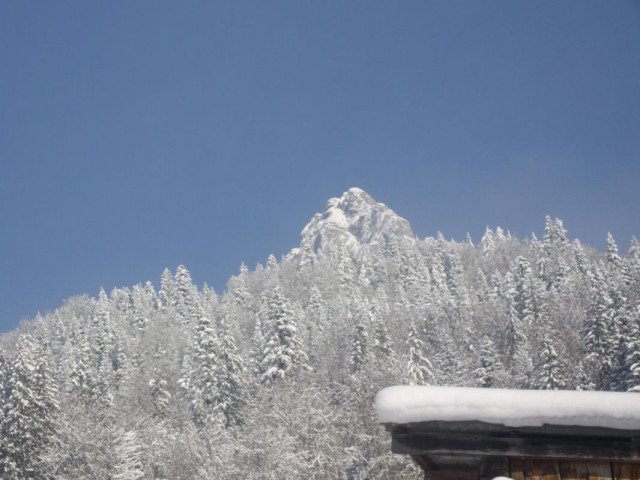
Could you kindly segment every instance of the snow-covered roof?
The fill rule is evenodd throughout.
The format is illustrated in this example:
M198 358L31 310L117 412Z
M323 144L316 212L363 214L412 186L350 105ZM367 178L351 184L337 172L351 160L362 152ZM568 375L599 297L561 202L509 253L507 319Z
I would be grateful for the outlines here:
M509 427L538 427L546 425L597 427L631 430L640 430L640 394L616 392L518 390L423 386L392 386L381 391L376 395L375 404L380 422L400 424L433 421L476 421L502 425Z

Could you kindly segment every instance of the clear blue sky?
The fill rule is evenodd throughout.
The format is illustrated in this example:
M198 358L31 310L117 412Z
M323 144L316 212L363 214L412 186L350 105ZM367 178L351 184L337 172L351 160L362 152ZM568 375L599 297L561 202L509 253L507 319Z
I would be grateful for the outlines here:
M205 281L220 291L243 260L252 268L272 253L279 257L298 244L300 230L327 199L357 185L409 220L420 238L441 231L448 238L463 239L467 231L478 241L486 225L501 225L520 237L541 232L545 214L563 218L571 236L601 249L610 230L625 251L632 235L640 235L640 7L639 1L336 1L151 1L132 2L6 1L0 5L0 270L0 331L11 330L23 318L58 307L69 296L151 280L157 286L162 268L186 264L199 286Z

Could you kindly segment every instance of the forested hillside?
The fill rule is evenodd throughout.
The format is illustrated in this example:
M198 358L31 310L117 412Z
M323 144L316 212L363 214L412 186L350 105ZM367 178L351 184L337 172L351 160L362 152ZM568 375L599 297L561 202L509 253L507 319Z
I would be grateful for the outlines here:
M608 235L606 252L593 251L570 239L560 219L545 218L543 238L517 239L500 228L489 228L478 243L414 237L408 223L358 189L351 189L314 217L302 233L302 245L279 261L273 256L250 272L243 264L221 295L206 286L197 289L184 265L162 273L158 286L148 283L68 300L56 311L37 318L2 338L3 353L0 365L1 400L0 471L2 478L109 479L253 479L420 478L410 460L390 454L388 434L377 424L372 404L374 393L385 386L402 383L546 389L640 390L640 245L634 238L626 255L620 254L612 236Z

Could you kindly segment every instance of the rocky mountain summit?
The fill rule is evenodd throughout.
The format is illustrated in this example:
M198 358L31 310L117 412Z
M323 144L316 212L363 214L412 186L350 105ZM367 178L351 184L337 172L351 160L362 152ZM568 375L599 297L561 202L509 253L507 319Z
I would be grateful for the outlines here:
M333 246L343 246L357 251L362 245L379 244L385 244L392 239L396 240L403 237L409 239L415 238L408 221L398 215L383 203L376 202L373 198L360 188L352 187L339 198L331 198L323 212L315 214L311 220L301 232L302 246L309 246L317 253Z

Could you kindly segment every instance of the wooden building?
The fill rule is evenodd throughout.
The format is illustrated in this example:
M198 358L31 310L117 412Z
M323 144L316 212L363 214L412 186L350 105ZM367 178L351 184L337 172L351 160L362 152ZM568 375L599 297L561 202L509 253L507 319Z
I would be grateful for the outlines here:
M393 452L410 455L423 469L427 480L489 480L501 476L519 480L575 480L579 479L640 480L640 395L632 393L594 392L551 392L403 386L387 388L377 395L376 404L381 421L391 434Z

